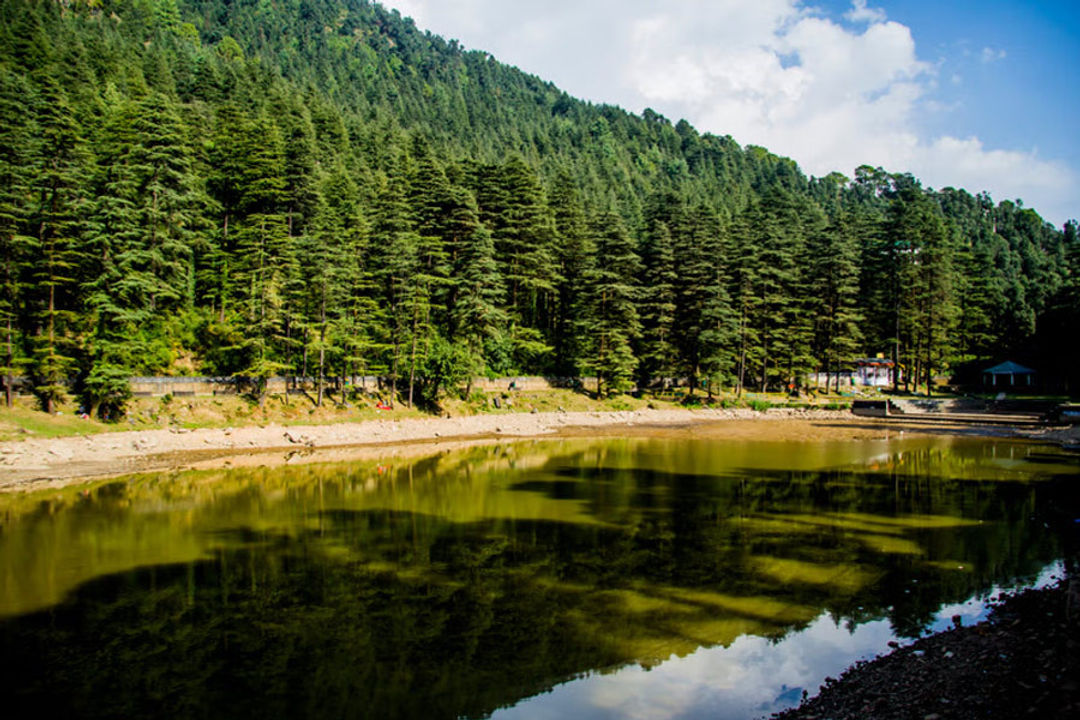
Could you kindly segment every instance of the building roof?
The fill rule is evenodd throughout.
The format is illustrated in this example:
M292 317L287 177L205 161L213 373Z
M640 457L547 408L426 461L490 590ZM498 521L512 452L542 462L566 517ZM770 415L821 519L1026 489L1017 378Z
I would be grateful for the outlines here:
M983 371L984 374L999 375L1020 375L1035 374L1036 371L1011 361L1007 361Z

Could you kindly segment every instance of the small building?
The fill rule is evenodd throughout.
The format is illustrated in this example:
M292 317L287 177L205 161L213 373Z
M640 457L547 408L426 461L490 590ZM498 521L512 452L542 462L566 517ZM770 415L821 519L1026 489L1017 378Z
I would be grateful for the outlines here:
M863 358L856 360L855 384L863 386L872 387L887 387L893 384L894 364L891 360L880 358Z
M1036 371L1011 361L1007 361L983 371L983 384L990 387L1030 387L1035 384L1036 376Z

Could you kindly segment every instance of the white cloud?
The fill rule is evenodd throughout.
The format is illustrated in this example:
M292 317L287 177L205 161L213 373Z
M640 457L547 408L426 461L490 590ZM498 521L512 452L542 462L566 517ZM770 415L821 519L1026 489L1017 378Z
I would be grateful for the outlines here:
M966 188L973 193L988 189L997 201L1023 199L1027 206L1035 208L1045 218L1059 224L1070 217L1075 217L1077 212L1076 191L1078 180L1076 173L1062 162L1041 158L1037 150L1021 151L987 149L979 139L972 137L962 139L944 135L918 148L913 163L923 178L936 178L937 187L949 186Z
M672 657L648 670L635 665L608 672L595 673L555 686L551 690L492 713L493 720L562 720L569 717L641 720L701 717L730 720L752 717L766 717L797 702L803 689L814 695L827 676L837 676L857 659L867 659L889 651L888 643L895 638L888 620L873 620L854 627L839 625L829 614L822 614L804 629L790 633L777 641L754 635L743 635L726 647L703 647L684 657ZM930 625L938 633L953 626L952 616L960 615L969 626L986 618L989 603L1014 586L995 586L977 597L938 608ZM1065 573L1061 562L1044 567L1033 586L1046 588Z
M951 104L928 96L936 89L938 73L958 84L956 69L935 66L920 59L910 29L858 0L844 16L849 26L814 9L807 0L687 0L681 3L656 3L650 0L518 0L388 0L384 3L414 17L421 27L494 54L497 58L552 81L574 95L640 112L648 106L672 119L686 118L700 130L730 136L744 144L758 144L795 159L809 174L823 175L836 170L850 174L860 164L880 165L891 171L914 173L932 187L954 186L991 193L999 199L1020 197L1057 224L1075 214L1080 202L1080 180L1072 170L1032 151L988 148L962 128L932 136L920 130L920 120L930 114L943 118ZM988 62L1004 59L1005 51L986 47L980 57Z
M853 0L852 9L846 13L844 17L848 20L854 23L867 22L881 22L885 20L886 14L881 8L868 8L866 0Z
M682 658L674 656L648 670L634 665L609 673L597 674L556 686L552 691L493 714L493 720L549 720L577 716L639 720L706 716L724 720L763 716L785 709L800 697L802 688L814 694L827 675L837 675L851 662L887 651L892 634L888 621L880 620L867 623L851 630L839 626L827 615L822 615L801 631L791 633L778 642L754 635L742 635L727 647L703 648Z

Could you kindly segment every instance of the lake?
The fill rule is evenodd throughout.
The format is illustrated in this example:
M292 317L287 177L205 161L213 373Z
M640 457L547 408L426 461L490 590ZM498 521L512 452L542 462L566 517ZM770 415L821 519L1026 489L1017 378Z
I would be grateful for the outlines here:
M450 450L406 460L147 474L0 498L0 685L7 717L103 717L414 718L754 718L792 705L853 662L888 650L888 643L984 616L987 600L1001 589L1052 582L1077 550L1071 528L1080 514L1076 457L1036 443L965 437L815 442L732 441L719 425L682 429L635 429Z

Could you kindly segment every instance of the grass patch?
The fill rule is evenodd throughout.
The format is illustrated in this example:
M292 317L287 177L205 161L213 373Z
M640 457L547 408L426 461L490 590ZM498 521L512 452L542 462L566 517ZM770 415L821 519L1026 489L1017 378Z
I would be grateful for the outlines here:
M84 420L73 412L77 408L62 406L58 410L59 414L49 415L39 410L30 402L19 402L12 408L3 408L0 412L0 441L12 440L33 437L48 438L74 436L84 434L105 432L112 428L108 425L93 419Z

